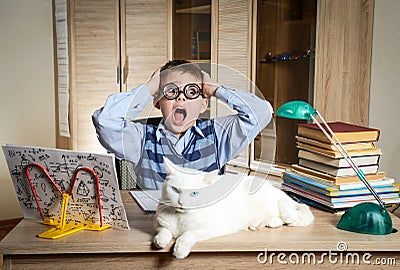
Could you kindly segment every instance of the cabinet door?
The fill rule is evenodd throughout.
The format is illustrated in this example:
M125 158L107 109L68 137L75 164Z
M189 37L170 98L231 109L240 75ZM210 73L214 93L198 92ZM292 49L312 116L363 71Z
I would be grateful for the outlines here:
M88 151L105 152L104 148L99 143L92 123L91 116L95 110L103 106L106 99L112 93L129 90L148 80L153 71L168 60L168 31L169 27L168 16L168 0L135 1L130 0L74 0L69 2L69 10L68 14L70 29L70 61L71 65L70 80L71 84L70 91L70 112L69 117L71 133L71 138L59 137L57 147Z
M255 45L257 55L255 59L256 74L255 79L257 85L265 98L269 100L275 110L288 101L299 100L312 102L313 95L314 71L315 31L316 19L317 0L305 0L301 1L285 0L276 0L266 2L258 1L254 8L257 9L257 22L255 31L257 41ZM274 152L272 149L276 149L275 162L288 164L297 162L297 152L295 139L298 121L278 117L274 117L276 130L276 146L274 147L273 139L274 133L273 129L263 130L255 147L255 160L264 161L272 161Z
M168 20L169 14L169 6L170 4L168 0L144 0L140 1L134 0L123 0L121 3L121 15L122 20L121 29L122 67L122 91L127 91L147 81L155 70L166 62L169 58L169 29L170 25ZM147 117L151 112L159 117L159 110L154 111L150 103L149 106L143 111L139 117Z
M217 5L213 4L213 8L217 8L217 16L212 24L217 32L212 34L217 37L217 51L214 61L218 64L216 74L217 81L232 88L244 91L252 91L250 82L251 74L251 50L252 4L251 0L236 1L234 0L219 0ZM245 149L236 159L232 160L231 164L248 167L249 163L249 149ZM227 107L217 103L217 115L220 116L227 113Z
M119 5L117 0L76 0L70 2L69 16L71 39L70 48L71 56L71 68L70 79L71 83L70 92L70 121L71 137L69 140L70 145L62 145L60 146L78 150L91 151L105 151L99 143L91 120L91 116L96 109L104 105L104 102L109 95L119 91L118 81L116 77L116 72L118 64L119 46L119 27L118 10Z

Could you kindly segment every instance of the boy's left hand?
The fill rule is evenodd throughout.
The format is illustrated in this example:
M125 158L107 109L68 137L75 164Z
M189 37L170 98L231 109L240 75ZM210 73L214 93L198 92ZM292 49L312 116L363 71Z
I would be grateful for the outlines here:
M207 98L214 96L217 89L220 85L214 82L212 82L210 77L209 74L203 71L202 70L203 78L203 96Z

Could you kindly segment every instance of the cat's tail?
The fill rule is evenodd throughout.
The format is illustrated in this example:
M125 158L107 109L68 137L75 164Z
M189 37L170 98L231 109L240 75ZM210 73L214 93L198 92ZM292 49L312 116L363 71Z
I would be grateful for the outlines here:
M281 218L284 223L290 226L307 226L313 222L314 216L309 207L305 204L298 203L294 201L289 198L285 198L278 201L278 206Z

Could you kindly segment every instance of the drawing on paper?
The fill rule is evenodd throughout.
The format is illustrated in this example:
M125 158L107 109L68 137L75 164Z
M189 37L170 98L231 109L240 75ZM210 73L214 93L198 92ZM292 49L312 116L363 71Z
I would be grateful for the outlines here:
M100 224L100 212L102 216L102 223L118 229L130 229L120 194L114 164L114 155L100 154L50 148L13 145L5 145L3 150L14 186L24 217L34 219L42 219L41 211L44 217L60 221L62 201L62 196L59 191L44 172L35 166L27 166L33 164L39 164L45 169L58 187L64 193L70 193L72 181L78 168L86 167L93 171L98 176L99 190L93 175L84 170L80 171L76 178L71 197L68 203L66 224L71 222L78 224ZM28 172L34 190L36 194L36 199L33 193L25 172ZM101 211L99 211L98 192L100 195Z

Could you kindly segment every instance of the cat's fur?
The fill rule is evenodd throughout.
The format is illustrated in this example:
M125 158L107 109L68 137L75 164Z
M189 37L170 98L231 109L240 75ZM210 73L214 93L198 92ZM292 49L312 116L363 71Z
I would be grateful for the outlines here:
M173 251L173 255L177 258L185 258L190 252L193 245L199 241L248 229L255 230L266 226L271 227L278 227L284 224L291 226L306 226L313 222L314 216L307 205L297 203L286 194L263 179L250 176L239 176L231 175L219 176L213 173L206 173L179 167L166 160L167 177L163 185L162 194L156 215L156 227L157 233L154 239L154 244L159 248L164 248L168 246L172 239L176 239ZM236 183L233 187L222 192L219 199L205 197L207 192L218 193L213 189L207 189L208 186L214 185L219 181L223 182L225 179ZM256 182L255 190L251 190Z

